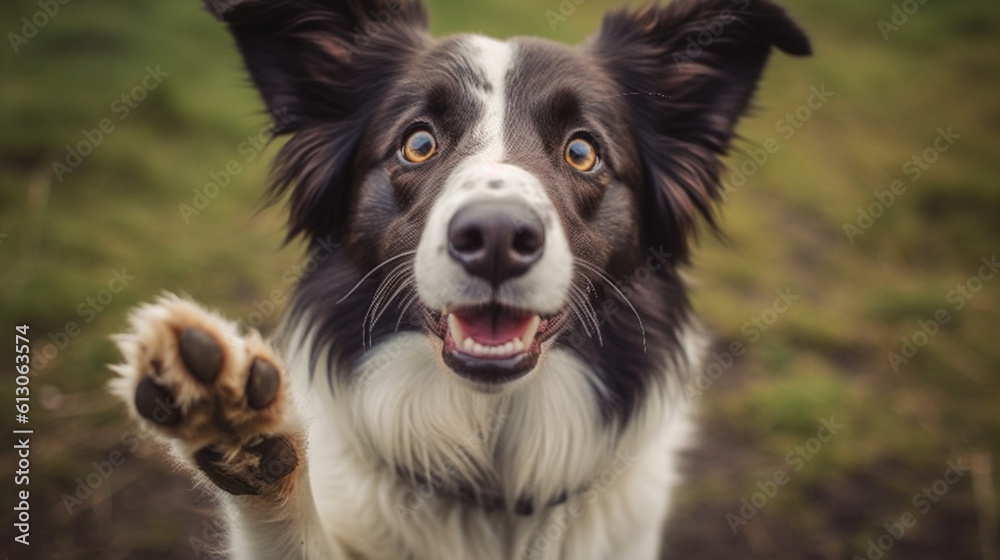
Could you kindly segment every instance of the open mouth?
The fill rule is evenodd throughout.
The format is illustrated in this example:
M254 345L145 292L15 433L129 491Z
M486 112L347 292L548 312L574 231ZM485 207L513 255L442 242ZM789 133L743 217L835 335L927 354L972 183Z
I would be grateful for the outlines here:
M432 332L444 341L443 358L447 366L460 375L475 381L491 383L501 383L519 378L534 368L541 354L541 345L555 335L566 321L567 315L565 311L547 316L495 304L482 306L453 308L442 313L425 311L425 319Z

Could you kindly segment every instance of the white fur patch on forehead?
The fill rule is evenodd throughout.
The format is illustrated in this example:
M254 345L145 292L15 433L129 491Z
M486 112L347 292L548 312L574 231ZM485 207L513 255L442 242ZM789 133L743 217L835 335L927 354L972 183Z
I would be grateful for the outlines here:
M506 80L513 58L513 47L509 43L478 35L472 35L465 40L469 51L471 63L476 65L485 81L486 87L477 91L484 108L483 115L474 132L475 139L484 142L484 148L477 156L499 161L504 154L504 140L506 97Z

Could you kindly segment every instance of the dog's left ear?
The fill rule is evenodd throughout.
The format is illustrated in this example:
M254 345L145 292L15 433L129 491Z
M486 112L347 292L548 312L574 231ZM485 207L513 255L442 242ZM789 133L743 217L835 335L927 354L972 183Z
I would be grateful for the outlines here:
M251 77L273 117L274 134L291 136L278 155L272 195L276 199L290 192L290 238L302 233L314 239L330 236L335 239L343 235L352 200L353 168L359 145L371 117L395 78L405 71L415 54L429 42L426 12L421 0L204 0L209 10L229 27Z
M677 0L666 6L650 5L632 12L626 10L609 13L589 47L619 87L628 109L643 167L642 204L645 242L670 244L677 257L686 258L688 238L697 226L699 215L713 225L713 206L720 196L719 176L722 166L720 158L729 147L736 121L747 108L772 46L792 55L809 55L811 50L807 36L780 7L767 0Z

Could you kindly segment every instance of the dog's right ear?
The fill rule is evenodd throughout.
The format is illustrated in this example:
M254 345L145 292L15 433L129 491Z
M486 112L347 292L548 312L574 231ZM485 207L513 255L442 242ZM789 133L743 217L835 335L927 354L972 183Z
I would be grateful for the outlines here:
M275 135L292 135L278 156L272 195L277 199L291 191L289 238L305 233L315 237L341 237L350 203L351 165L368 121L390 83L429 40L425 7L417 0L204 0L209 10L229 27L253 81L272 115Z
M643 232L650 246L665 242L679 262L688 256L688 243L701 217L713 223L714 205L721 197L720 173L723 168L722 156L729 148L736 122L746 111L770 53L774 48L799 57L811 53L809 38L784 9L769 0L675 0L666 5L654 3L633 11L625 10L609 13L590 46L626 101L639 152L643 161L644 183L642 192Z

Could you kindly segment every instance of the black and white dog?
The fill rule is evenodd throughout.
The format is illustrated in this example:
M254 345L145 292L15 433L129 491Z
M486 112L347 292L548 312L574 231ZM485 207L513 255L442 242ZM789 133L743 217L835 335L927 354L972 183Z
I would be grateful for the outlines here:
M689 408L681 388L688 372L698 371L703 339L689 309L681 274L698 221L711 222L722 162L738 118L745 112L772 46L796 56L810 53L809 40L783 10L766 0L687 0L610 13L595 37L575 49L532 37L500 41L473 34L434 40L427 33L426 12L417 0L252 0L209 3L227 24L286 144L279 150L274 195L289 202L291 235L311 240L312 258L274 345L188 300L168 295L133 312L130 331L116 338L124 358L111 387L182 463L217 492L230 523L230 553L239 558L474 560L528 558L646 560L658 558L678 451L689 439Z

